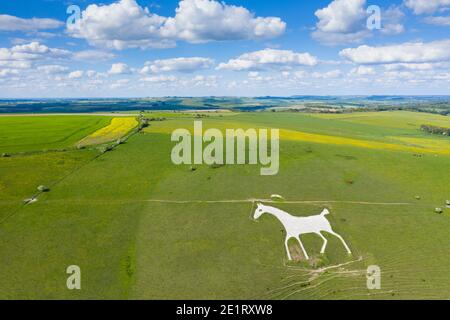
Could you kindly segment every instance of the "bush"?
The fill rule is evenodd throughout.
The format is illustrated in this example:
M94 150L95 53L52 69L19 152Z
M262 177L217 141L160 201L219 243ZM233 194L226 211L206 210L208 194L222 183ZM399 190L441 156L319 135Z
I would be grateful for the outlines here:
M37 188L39 192L49 192L50 190L50 188L46 186L42 185L41 185Z
M423 125L421 126L421 130L422 130L429 133L434 134L449 136L450 136L450 129L448 128L439 127L435 126L427 125Z
M11 156L7 153L2 153L2 155L1 156L5 158L8 157L9 157Z
M108 152L113 150L113 147L111 146L105 146L107 147L103 147L99 148L101 154L104 154Z

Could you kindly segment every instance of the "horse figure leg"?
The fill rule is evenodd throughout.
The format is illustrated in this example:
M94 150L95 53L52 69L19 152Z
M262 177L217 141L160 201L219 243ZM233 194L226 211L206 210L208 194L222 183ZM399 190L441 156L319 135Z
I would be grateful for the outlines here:
M294 260L292 259L288 244L288 242L290 238L291 237L286 237L285 244L286 251L288 256L289 261L290 261Z
M317 232L317 236L318 235L322 238L324 242L320 253L323 254L324 254L327 246L328 240L320 233L322 232Z
M350 249L346 243L342 236L331 230L332 231L327 231L330 233L340 239L348 253L349 254L351 254L352 253Z
M300 236L299 234L296 238L298 241L302 250L306 260L309 260L309 257L306 251L300 238Z

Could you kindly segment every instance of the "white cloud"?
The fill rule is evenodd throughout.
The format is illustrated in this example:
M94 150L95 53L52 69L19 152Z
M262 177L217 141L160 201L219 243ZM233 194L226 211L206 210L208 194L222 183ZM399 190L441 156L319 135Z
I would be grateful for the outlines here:
M37 68L38 71L43 72L46 74L56 74L68 72L69 68L64 66L58 65L42 65Z
M312 77L318 79L322 79L326 80L327 79L333 79L338 78L342 76L342 72L339 70L330 70L332 71L322 72L315 72L311 74Z
M196 57L188 57L190 58L183 57L178 58L160 60L150 61L146 63L144 67L141 71L142 74L165 72L187 72L185 73L193 72L198 70L211 68L214 64L214 60L208 58Z
M68 77L70 78L68 79L78 79L82 77L83 77L84 73L83 71L79 70L75 71L74 71L70 73L69 73Z
M400 63L398 64L389 64L384 66L385 69L389 71L393 71L412 70L417 71L432 70L444 67L449 67L449 65L445 63Z
M369 31L365 28L365 23L367 16L365 8L366 0L334 0L326 7L318 10L314 13L319 20L316 25L316 29L312 34L313 38L321 42L332 45L336 44L358 42L370 35Z
M308 53L298 53L287 50L265 49L264 50L248 53L246 53L235 59L230 60L226 63L222 63L218 66L217 70L227 70L238 71L255 70L277 68L281 68L301 66L315 66L318 62L317 58Z
M431 16L433 17L428 17L423 20L426 22L426 23L440 26L450 26L450 16Z
M163 28L163 35L172 38L176 38L191 42L198 42L249 39L255 39L276 37L284 33L286 25L280 18L274 17L256 17L250 11L243 7L225 4L217 1L207 0L181 0L177 9L175 17L168 19Z
M426 43L420 42L410 43L406 43L394 45L373 47L365 45L354 48L348 48L341 51L340 55L352 62L360 64L379 64L402 63L418 63L437 62L450 60L450 40L443 40Z
M117 49L133 48L137 47L144 48L173 46L173 43L160 41L160 30L167 19L151 13L147 8L143 8L138 5L135 0L122 0L108 5L99 5L93 4L88 6L82 13L82 18L78 24L73 24L68 27L69 34L78 38L84 38L90 43L94 45Z
M31 68L32 64L30 61L19 61L11 60L0 60L0 67L8 67L14 69L27 69Z
M0 77L7 77L13 75L17 75L19 74L18 70L12 69L0 69Z
M130 81L130 79L119 79L110 85L110 88L113 89L117 89L126 87L126 85L128 85Z
M0 31L35 31L49 29L55 29L60 27L64 24L58 20L50 19L43 19L37 18L25 19L9 15L1 14L0 17Z
M73 54L74 59L77 60L93 62L102 61L113 59L115 55L109 52L100 51L94 50L87 50L83 51L75 52Z
M0 66L7 67L15 69L26 69L31 68L33 64L37 62L49 60L53 61L57 59L61 59L70 57L70 52L68 51L54 48L50 48L37 42L32 42L27 44L13 46L12 48L0 48Z
M381 31L383 34L392 35L403 33L406 30L402 22L405 15L401 9L397 6L392 6L382 12L382 27Z
M227 40L254 39L276 37L285 32L286 24L281 19L274 17L263 18L254 16L251 12L242 7L232 6L212 0L181 0L174 17L164 17L151 13L149 9L139 6L135 0L122 0L108 5L89 5L82 14L82 18L79 23L68 27L69 34L78 38L83 38L94 45L121 50L127 48L165 48L175 46L177 40L182 40L195 43L200 42Z
M354 32L359 26L362 17L366 15L364 8L366 0L334 0L325 8L317 10L315 14L319 20L316 27L323 32L338 33L345 33Z
M366 66L359 66L355 68L354 68L350 71L350 75L364 76L369 75L374 75L375 73L375 72L374 68Z
M127 64L123 63L116 63L112 65L110 71L109 69L108 74L113 75L117 75L128 74L131 72L130 69Z
M140 80L147 82L158 83L175 82L179 79L177 77L173 76L153 76L149 77L146 77Z
M326 7L318 10L314 13L318 19L315 31L312 32L312 37L319 42L330 45L336 45L348 43L359 43L366 38L371 36L371 32L367 27L367 19L369 15L366 10L366 0L334 0ZM389 35L404 33L404 27L402 23L404 15L399 6L393 6L381 11L382 19L382 27L379 31L384 34Z
M435 12L442 8L449 7L450 5L450 0L405 0L404 2L407 7L413 10L414 13L418 15L423 14L430 14Z

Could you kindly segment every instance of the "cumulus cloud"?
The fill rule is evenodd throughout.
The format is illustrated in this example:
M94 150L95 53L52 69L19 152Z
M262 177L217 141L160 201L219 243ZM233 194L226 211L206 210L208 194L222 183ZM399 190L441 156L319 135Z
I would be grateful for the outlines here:
M450 16L432 16L424 19L425 22L429 24L441 26L450 26Z
M108 72L108 74L112 75L116 75L129 74L131 71L127 64L123 63L117 63L113 64Z
M256 17L250 11L243 7L225 4L217 1L207 0L181 0L177 9L175 17L167 19L163 29L163 35L167 37L181 39L190 42L199 42L229 40L252 39L267 38L279 36L285 31L286 25L280 18L274 17Z
M9 49L7 48L0 48L0 60L35 60L47 57L50 58L57 58L68 57L71 53L68 51L54 48L50 48L37 42L32 42L28 44L18 45L13 47Z
M140 72L144 74L166 72L183 72L187 73L210 68L214 65L214 60L209 58L195 57L188 57L190 58L183 57L170 59L158 60L146 62L145 66Z
M178 78L174 76L166 76L160 75L162 76L154 76L142 78L141 81L156 83L160 83L175 82L179 79Z
M450 60L450 40L444 40L440 41L437 41L425 43L422 42L406 43L394 45L373 47L365 45L354 48L348 48L341 51L340 55L352 62L359 64L381 64L404 63L419 63L438 62Z
M63 23L57 20L51 19L45 19L37 18L25 19L9 15L1 14L0 17L0 31L34 31L50 29L55 29L63 26Z
M334 0L325 8L317 10L315 14L319 20L317 26L321 31L335 33L348 33L354 31L359 25L361 18L365 16L365 12L364 8L366 0Z
M14 69L0 69L0 77L7 77L15 75L18 75L19 74L18 70Z
M405 29L402 21L405 15L401 9L397 6L392 6L382 12L382 27L381 32L385 34L391 35L403 33Z
M135 0L122 0L108 5L90 5L82 13L82 17L79 23L68 26L68 33L74 37L86 39L90 44L121 50L127 48L163 48L175 46L178 39L193 43L202 42L228 40L257 39L275 37L285 32L286 24L278 17L256 17L244 7L233 6L213 0L181 0L174 17L164 17L151 13L149 9L138 5Z
M288 50L264 49L264 50L248 53L242 55L236 59L229 60L228 62L220 64L217 69L222 70L242 71L267 69L278 68L285 68L301 66L314 66L318 64L318 59L310 54L308 53L298 53Z
M371 31L367 27L367 21L369 14L366 9L366 0L334 0L326 7L318 10L314 13L318 19L315 30L312 33L312 37L319 42L329 45L336 45L348 43L360 43L366 38L371 36ZM386 35L400 34L404 32L404 26L402 22L404 14L399 6L393 6L382 10L382 26L379 31Z
M402 71L406 70L421 71L426 71L441 68L449 67L449 63L400 63L396 64L389 64L384 66L385 69L389 71Z
M332 71L322 72L315 72L311 74L312 77L318 79L325 79L323 80L329 79L333 79L338 78L342 76L342 71L338 70L330 70Z
M33 63L41 61L58 59L69 58L71 54L69 51L54 48L50 48L37 42L33 42L26 44L13 46L12 48L0 48L0 66L7 67L15 69L26 69L32 67Z
M76 60L87 61L92 62L103 61L112 59L116 56L115 55L109 52L93 50L83 50L85 51L74 52L72 57Z
M374 68L366 66L359 66L355 68L354 68L350 71L350 75L365 76L370 75L374 75L375 73L375 72Z
M316 29L312 34L313 38L321 42L334 45L334 44L359 42L368 36L370 33L365 27L365 23L367 16L365 9L366 0L334 0L326 7L318 10L314 13L319 20L316 25Z
M69 68L64 66L58 65L44 65L37 67L37 70L44 73L49 75L52 74L58 74L67 72L69 69Z
M440 9L446 7L450 7L450 0L405 0L404 3L408 8L412 9L414 13L418 15L423 14L429 14L434 13Z
M71 72L70 72L68 76L70 80L71 79L78 79L83 77L84 73L83 71L79 70Z
M108 5L98 5L94 4L90 5L82 12L82 16L78 23L68 26L68 30L69 34L77 38L84 38L90 43L94 45L117 49L133 48L138 47L144 48L155 47L165 47L172 46L173 42L161 41L160 36L160 30L167 19L152 13L147 8L143 8L138 5L135 0L122 0Z
M31 68L32 64L31 61L25 61L7 60L1 60L0 58L0 67L8 67L14 69L27 69ZM0 50L1 52L1 48Z

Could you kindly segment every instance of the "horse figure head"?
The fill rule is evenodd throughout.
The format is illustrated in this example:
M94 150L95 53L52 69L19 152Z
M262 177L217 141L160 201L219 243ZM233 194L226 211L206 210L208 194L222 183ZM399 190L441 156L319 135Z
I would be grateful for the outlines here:
M265 207L265 206L260 203L259 204L258 202L257 207L254 213L254 219L257 220L265 213L267 213L267 211Z

